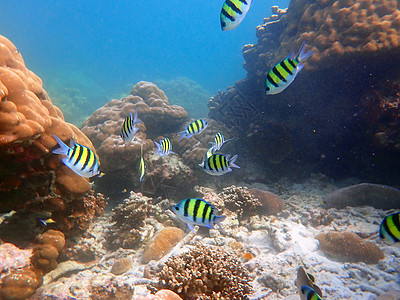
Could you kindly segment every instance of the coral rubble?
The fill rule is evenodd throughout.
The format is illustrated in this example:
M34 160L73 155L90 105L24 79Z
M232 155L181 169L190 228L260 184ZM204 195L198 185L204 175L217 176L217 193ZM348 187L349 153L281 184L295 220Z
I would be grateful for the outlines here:
M176 257L171 257L166 263L159 275L159 282L155 285L150 285L149 289L154 292L161 289L166 288L175 292L184 299L248 299L252 290L250 284L251 280L248 272L242 265L238 257L232 252L226 251L220 248L216 248L207 246L198 245L188 252Z

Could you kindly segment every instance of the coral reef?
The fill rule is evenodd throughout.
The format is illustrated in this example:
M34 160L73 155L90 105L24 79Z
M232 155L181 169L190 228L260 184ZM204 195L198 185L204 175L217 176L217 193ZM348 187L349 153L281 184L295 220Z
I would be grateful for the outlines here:
M332 232L320 233L316 238L320 243L320 249L326 253L340 260L350 262L364 262L368 264L377 264L379 260L384 258L384 253L379 247L372 243L365 241L353 232Z
M32 268L23 268L25 269L20 269L13 272L9 275L5 276L2 280L0 294L4 300L22 300L27 298L33 294L38 287L42 284L42 280L40 272Z
M124 200L121 204L114 208L111 218L114 223L108 233L107 242L110 248L115 249L119 247L131 249L136 249L145 241L151 237L153 232L145 231L146 219L152 216L157 218L161 224L169 219L165 213L165 211L171 207L168 200L161 201L156 204L153 198L146 197L139 193L131 192L129 198ZM151 227L153 231L155 229Z
M168 95L169 101L173 104L178 105L184 108L192 118L204 118L208 113L207 103L211 95L211 94L200 85L196 82L190 79L183 77L179 77L169 80L159 80L155 83Z
M60 161L59 157L50 154L51 149L58 145L51 135L54 134L64 140L72 139L94 150L90 140L77 128L73 125L65 122L62 113L51 101L43 87L40 78L26 68L22 57L14 45L4 37L0 37L0 80L1 84L0 121L0 148L2 169L0 170L1 192L1 198L8 201L1 201L0 211L7 211L22 208L27 200L33 202L36 195L45 196L51 193L61 195L68 198L83 194L91 189L87 179L81 177L73 172Z
M250 188L249 191L253 197L257 198L261 204L261 206L259 210L259 213L265 215L275 215L282 211L284 209L284 205L282 199L278 196L270 192L255 188Z
M324 206L327 208L343 208L346 206L364 206L368 205L379 209L383 209L387 210L400 208L400 191L396 188L385 185L366 183L359 184L350 186L336 190L328 194L324 199Z
M59 231L53 230L49 230L44 233L36 237L35 242L36 244L33 249L33 253L31 259L32 265L39 269L43 270L45 274L46 273L55 268L58 264L56 259L57 259L61 250L65 245L65 237L63 233Z
M243 46L243 53L247 76L225 91L212 97L209 103L210 111L209 116L238 131L238 142L247 145L238 155L256 154L265 178L288 176L298 177L322 171L332 177L338 177L351 175L368 178L378 177L382 182L394 182L393 178L398 176L399 163L396 159L399 141L397 104L399 89L399 69L389 67L392 61L400 60L400 9L395 1L385 0L365 0L354 2L343 0L314 1L308 0L292 0L286 12L273 8L273 16L264 20L264 24L257 27L257 44ZM265 74L276 64L292 52L297 51L303 41L307 41L307 50L317 51L305 63L304 69L288 89L277 95L265 95ZM258 169L249 160L243 166L248 170ZM246 180L252 182L251 174L246 174Z
M151 242L147 244L144 250L142 255L141 262L145 264L152 260L158 260L168 253L178 242L182 240L185 234L181 229L174 227L168 227L162 229L155 237Z
M147 287L154 292L161 289L166 288L175 292L184 299L247 299L252 290L248 271L243 266L239 259L233 252L225 251L224 249L207 246L198 245L188 252L176 257L169 258L159 275L159 283Z

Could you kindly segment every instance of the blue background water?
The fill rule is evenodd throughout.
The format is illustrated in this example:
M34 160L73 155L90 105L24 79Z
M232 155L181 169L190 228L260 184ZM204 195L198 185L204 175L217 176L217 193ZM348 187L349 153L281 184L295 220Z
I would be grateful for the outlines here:
M271 14L270 7L277 4L282 8L287 7L289 0L282 0L273 2L255 0L243 23L233 31L224 32L220 29L219 16L223 1L178 0L170 1L157 1L153 0L139 1L89 1L71 0L41 1L19 0L17 1L1 1L0 31L15 44L21 52L28 67L42 78L52 97L66 88L74 90L90 102L88 109L96 108L104 104L113 96L128 93L131 86L141 80L155 81L159 79L168 80L177 77L186 77L200 84L212 94L232 84L246 75L243 65L242 49L243 45L256 42L256 26L262 23L263 18Z

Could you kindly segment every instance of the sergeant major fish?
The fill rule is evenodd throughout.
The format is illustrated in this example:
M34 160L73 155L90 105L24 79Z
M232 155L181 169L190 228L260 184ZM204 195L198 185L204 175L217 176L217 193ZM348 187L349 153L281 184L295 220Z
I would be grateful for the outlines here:
M213 154L207 158L205 158L201 164L198 165L207 173L211 175L215 175L219 176L232 171L231 167L240 168L240 167L235 164L235 162L238 156L237 155L233 156L230 160L230 155L218 154Z
M226 31L231 30L235 28L242 22L246 15L251 5L252 0L226 0L223 5L220 15L221 30Z
M216 216L214 213L214 207L209 203L202 199L196 198L189 198L181 201L171 209L176 215L179 219L186 223L190 230L193 231L194 229L194 225L204 226L209 228L213 228L216 223L220 228L223 232L222 225L219 223L226 219L226 215L220 216Z
M180 139L178 140L182 140L183 138L187 138L185 139L192 137L193 135L200 134L205 130L208 125L208 123L206 120L202 119L199 119L195 120L186 126L184 131L177 133L180 135Z
M155 154L157 154L161 157L166 156L171 153L174 154L175 154L172 150L172 145L170 139L167 137L163 139L158 143L154 141L155 144L157 148Z
M141 120L137 118L137 108L134 115L130 112L128 116L124 120L120 135L126 144L130 143L134 138L136 134L136 132L140 129L135 126L135 125L141 123Z
M141 144L141 154L139 166L140 177L139 178L139 182L143 182L143 178L145 173L145 167L143 157L143 152L142 147L143 149L143 144Z
M304 65L299 64L311 56L316 51L305 52L306 43L303 41L298 54L295 58L294 51L286 58L277 64L271 69L267 75L266 80L266 94L277 94L281 92L289 86L293 81L299 72L303 69Z
M392 244L396 242L400 242L400 213L394 213L386 216L382 221L380 225L379 235L381 239L382 239L389 244Z
M70 146L69 148L62 140L60 140L57 136L53 135L57 142L60 147L52 151L53 154L60 154L66 156L62 160L64 164L77 174L83 177L87 178L98 175L104 175L100 171L99 167L100 167L96 156L92 150L85 146L81 145L77 143L71 139Z
M306 285L302 285L300 289L300 296L302 300L322 300L322 298L317 294L315 290L310 287Z
M211 141L213 150L215 152L221 149L222 145L227 142L233 139L233 138L226 140L225 140L224 136L221 132L217 132L214 138L214 140L212 143Z

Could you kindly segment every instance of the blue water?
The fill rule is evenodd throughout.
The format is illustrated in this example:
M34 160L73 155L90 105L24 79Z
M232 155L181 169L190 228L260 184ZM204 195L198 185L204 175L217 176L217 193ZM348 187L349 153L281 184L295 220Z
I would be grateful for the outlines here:
M43 79L45 87L53 87L51 95L64 88L76 89L86 97L93 107L99 107L108 101L111 96L129 92L131 86L140 80L155 81L159 79L168 80L177 77L185 77L195 81L213 94L220 89L224 89L246 75L243 66L242 47L246 44L256 42L256 26L262 23L263 18L271 14L270 7L276 4L283 8L288 6L289 0L282 0L274 2L255 0L243 23L232 31L224 32L220 29L219 16L223 1L178 0L170 1L157 1L153 0L139 1L84 1L72 0L40 1L19 0L17 1L5 1L1 4L0 33L10 39L20 50L28 67Z

